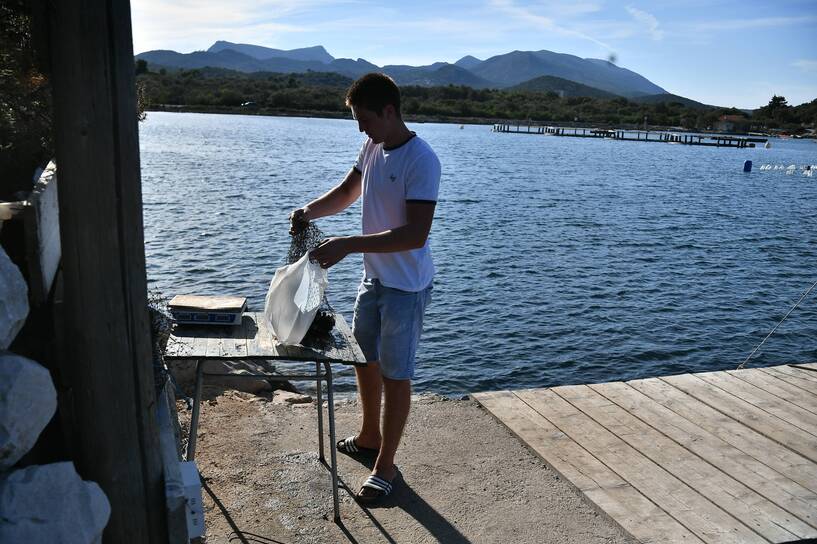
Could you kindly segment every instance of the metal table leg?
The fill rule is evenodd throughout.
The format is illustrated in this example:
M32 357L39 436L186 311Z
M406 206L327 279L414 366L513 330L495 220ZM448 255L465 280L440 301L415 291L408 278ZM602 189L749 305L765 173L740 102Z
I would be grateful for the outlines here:
M324 440L323 433L323 421L322 398L322 379L320 366L321 366L319 362L315 362L315 375L317 383L317 393L316 391L317 408L318 426L319 460L326 462L325 461L324 449L323 440Z
M333 379L331 365L328 361L323 361L325 373L321 374L320 370L321 362L316 362L316 370L314 376L317 382L317 399L319 443L319 452L320 460L326 461L324 454L322 391L322 380L327 382L328 421L330 446L330 469L332 480L332 485L334 516L334 522L340 522L337 458L335 447L336 439L333 388ZM194 460L203 384L204 370L204 359L196 359L196 377L193 408L186 454L186 459L190 461ZM251 374L242 377L259 377L276 378L281 381L310 377L306 375L294 375L278 376ZM215 376L224 376L237 377L232 374L211 374Z
M194 395L194 401L188 440L188 444L186 454L186 461L194 461L197 433L197 429L200 411L200 405L202 392L204 361L201 359L196 359L196 377Z
M324 362L326 373L327 389L328 415L330 439L330 451L333 499L334 511L334 522L340 523L339 499L338 494L338 477L336 451L334 446L336 442L334 410L332 370L329 362ZM322 411L322 407L318 409Z

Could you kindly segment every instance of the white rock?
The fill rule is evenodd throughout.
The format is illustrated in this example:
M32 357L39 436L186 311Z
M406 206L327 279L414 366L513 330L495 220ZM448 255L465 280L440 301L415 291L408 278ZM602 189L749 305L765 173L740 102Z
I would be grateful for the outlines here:
M71 461L46 465L32 466L12 472L5 480L0 480L0 542L80 544L101 543L103 530L109 519L111 510L107 497L96 483L81 480Z
M56 392L48 370L32 360L7 352L0 352L0 471L9 469L27 452L31 449L42 431L54 415L57 405Z
M0 349L7 349L21 329L28 314L28 290L27 285L19 269L10 259L2 248L0 248Z
M281 390L275 390L272 403L277 404L307 404L312 402L312 398L310 396Z

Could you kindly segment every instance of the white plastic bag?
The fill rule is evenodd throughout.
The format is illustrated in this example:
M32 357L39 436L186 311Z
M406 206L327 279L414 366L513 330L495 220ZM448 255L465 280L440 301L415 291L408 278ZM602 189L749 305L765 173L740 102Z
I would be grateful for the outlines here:
M306 334L314 319L322 299L328 281L326 270L310 260L308 252L297 262L277 269L270 285L265 304L265 317L274 334L282 344L299 344Z

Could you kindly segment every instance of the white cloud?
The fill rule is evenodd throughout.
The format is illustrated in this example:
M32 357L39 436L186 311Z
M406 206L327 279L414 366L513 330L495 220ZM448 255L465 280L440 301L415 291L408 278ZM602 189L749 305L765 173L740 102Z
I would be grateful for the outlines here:
M330 0L234 0L229 4L221 0L143 0L132 3L132 21L134 48L136 53L152 49L173 49L184 52L204 48L219 39L272 46L283 44L281 36L292 33L309 32L311 27L280 22L283 18L307 12L318 6L328 4Z
M817 60L805 59L802 59L792 62L792 66L800 69L806 72L817 72Z
M817 16L800 16L796 17L773 17L750 19L740 19L711 21L694 24L694 29L698 31L710 31L741 30L759 28L780 27L817 22Z
M626 9L635 20L646 28L653 40L658 41L662 40L664 36L663 30L659 28L659 22L655 16L651 14L633 7L629 5Z
M594 37L580 31L567 27L563 24L557 23L553 17L538 14L527 8L518 6L511 0L490 0L490 5L499 10L529 25L554 32L563 35L582 39L590 41L608 50L613 50L610 46ZM559 15L558 9L554 11L555 15Z

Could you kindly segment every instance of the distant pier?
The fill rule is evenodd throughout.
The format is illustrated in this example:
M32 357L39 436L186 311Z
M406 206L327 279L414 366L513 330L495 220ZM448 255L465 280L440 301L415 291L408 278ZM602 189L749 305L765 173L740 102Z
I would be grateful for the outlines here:
M586 138L596 138L631 141L669 143L687 145L716 147L739 148L755 147L755 143L763 143L768 141L764 138L748 137L739 137L719 135L685 134L663 131L608 129L581 128L523 124L494 124L493 132L550 135L556 136Z

